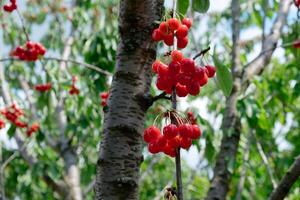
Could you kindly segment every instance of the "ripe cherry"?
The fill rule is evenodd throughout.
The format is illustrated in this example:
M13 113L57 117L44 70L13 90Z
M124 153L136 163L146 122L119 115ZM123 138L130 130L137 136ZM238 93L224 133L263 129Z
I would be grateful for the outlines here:
M176 149L173 147L169 145L166 145L163 149L163 151L165 154L170 156L171 157L176 157Z
M206 71L209 78L211 78L215 75L216 71L215 67L210 65L206 65L205 68L208 70Z
M179 39L185 38L188 34L188 27L185 25L181 25L176 32L176 37Z
M189 29L191 27L193 22L191 18L183 18L182 23L183 24L187 26Z
M162 77L167 76L169 72L169 70L168 66L164 64L160 64L158 67L158 75Z
M195 96L197 96L199 94L200 90L200 86L198 82L191 82L191 83L187 85L187 89L190 95Z
M159 146L155 143L149 143L148 146L148 151L153 154L155 154L160 152L160 150Z
M0 129L6 128L5 127L5 122L4 121L0 119Z
M152 38L153 40L158 42L159 41L163 39L163 35L161 33L159 29L155 29L152 33Z
M202 134L200 129L198 125L194 124L193 126L192 124L193 131L191 136L189 137L192 139L197 139L202 136L200 135Z
M180 147L187 150L188 149L189 149L192 144L192 140L190 138L182 137L180 139Z
M166 138L169 140L177 136L178 132L178 130L177 126L173 124L168 124L170 125L165 126L163 130L163 134L165 137Z
M165 44L169 46L172 46L174 43L174 37L172 33L164 35L163 39Z
M176 86L176 92L177 96L182 97L186 97L188 93L186 86L179 83L177 83Z
M162 36L163 35L164 36L168 34L169 32L169 28L167 22L162 22L159 26L159 30Z
M151 126L145 130L144 133L144 141L148 143L154 142L158 139L161 134L159 129L158 128L154 126Z
M184 37L186 38L178 38L177 41L177 47L181 49L185 48L187 46L188 42L188 37Z
M175 51L172 51L171 55L172 61L176 62L180 62L183 58L183 56L182 52L178 50L173 50Z
M189 138L192 134L193 129L192 128L190 124L181 124L178 128L179 133L181 137L185 138Z
M167 21L170 31L174 31L178 29L180 25L180 23L176 18L172 18Z
M205 70L201 67L196 67L195 70L195 72L193 76L193 80L198 81L198 82L203 79L203 78L205 74Z
M173 61L169 64L169 75L174 76L174 77L179 73L181 66L181 64L179 62Z
M167 143L167 139L164 135L160 135L157 140L157 145L161 148L163 148Z
M194 60L188 58L184 58L181 62L181 71L187 73L194 73L195 71L195 64Z
M206 73L205 72L203 78L199 81L199 85L202 86L206 85L208 82L208 77Z
M176 148L180 147L180 136L177 136L173 138L174 139L168 140L168 145L174 148Z

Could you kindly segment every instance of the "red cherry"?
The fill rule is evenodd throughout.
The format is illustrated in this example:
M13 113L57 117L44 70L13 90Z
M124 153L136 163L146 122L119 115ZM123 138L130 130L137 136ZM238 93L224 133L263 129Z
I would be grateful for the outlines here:
M205 70L201 67L196 67L195 70L195 72L193 76L193 80L194 80L198 82L203 79L203 78L205 74Z
M169 71L169 70L168 66L164 64L160 64L158 67L158 75L162 77L164 77L168 75Z
M178 38L177 41L177 47L181 49L185 48L187 46L188 42L188 37L184 37L186 38Z
M182 23L183 24L187 26L189 29L191 27L193 22L191 18L183 18Z
M176 157L176 149L173 147L169 145L166 145L163 149L163 151L165 154L170 156L171 157Z
M163 39L165 44L169 46L172 46L174 43L174 35L171 33L163 36L165 37Z
M173 138L174 139L168 140L168 145L174 148L176 148L180 147L180 136L177 136Z
M173 50L175 51L172 51L171 55L172 61L176 62L180 62L183 58L183 56L182 52L178 50Z
M107 92L102 92L100 95L101 98L103 99L107 99L109 95L109 93Z
M205 68L208 70L206 71L209 78L211 78L215 75L216 71L215 67L210 65L206 65Z
M164 148L164 145L165 147L167 143L167 139L164 135L160 135L158 139L157 140L157 144L160 148Z
M154 142L158 139L161 134L159 129L158 128L154 126L151 126L147 128L144 132L144 141L148 143L153 142Z
M188 58L184 58L181 62L181 71L187 73L194 73L195 71L195 64L194 60Z
M165 79L161 78L163 77L158 77L156 83L157 88L160 90L165 90L166 88L166 84L167 86Z
M157 60L152 64L152 70L154 73L158 73L158 67L162 64L163 64L161 61Z
M190 84L191 80L191 76L190 78L189 74L185 73L180 73L179 75L178 73L177 79L179 83L183 85L187 85Z
M156 143L149 143L148 146L148 151L153 154L159 153L160 151L160 149Z
M177 136L178 132L178 130L177 126L173 124L168 124L170 125L165 126L163 130L163 134L165 137L166 138L169 140Z
M22 128L26 128L27 126L28 125L24 122L17 120L15 120L14 123L17 127Z
M5 122L4 121L0 119L0 129L6 128L5 127Z
M300 6L300 0L296 0L295 2L295 6L299 8Z
M191 135L193 130L190 124L183 124L179 126L178 129L180 136L184 138L189 138Z
M189 138L181 137L180 140L180 147L187 150L188 149L189 149L192 144L192 140Z
M163 37L159 29L155 29L152 34L152 39L157 42L163 39Z
M202 86L206 85L208 82L208 77L206 73L205 72L203 78L199 81L199 85Z
M198 82L191 82L188 86L187 84L187 89L190 95L197 96L199 94L200 90L200 86Z
M186 86L179 83L177 83L176 86L176 92L177 96L182 97L186 97L188 93Z
M176 18L172 18L167 21L167 22L170 30L173 31L177 30L179 28L180 24L180 23Z
M172 61L169 65L169 69L168 67L169 71L169 74L173 76L176 76L180 71L181 66L179 62Z
M103 106L103 107L107 106L107 100L102 100L101 102L101 106Z
M185 38L188 34L188 27L185 25L181 25L176 32L176 37L179 39Z
M197 139L202 136L200 135L202 134L200 129L198 125L192 125L193 131L191 136L189 137L192 139Z
M169 32L169 28L167 22L162 22L159 26L159 30L162 36L163 35L164 36L168 34Z

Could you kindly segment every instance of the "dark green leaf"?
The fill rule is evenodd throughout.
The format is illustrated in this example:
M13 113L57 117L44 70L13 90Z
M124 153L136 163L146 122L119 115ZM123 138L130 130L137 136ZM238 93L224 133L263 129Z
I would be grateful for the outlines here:
M210 0L193 0L193 2L192 6L193 10L200 13L203 13L207 12L210 6Z
M189 5L189 0L178 0L177 10L180 14L185 15L188 9Z

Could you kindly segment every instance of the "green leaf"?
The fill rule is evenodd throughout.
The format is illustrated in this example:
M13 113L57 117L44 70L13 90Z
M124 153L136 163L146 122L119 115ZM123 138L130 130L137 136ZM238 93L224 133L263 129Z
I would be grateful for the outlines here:
M16 131L16 126L15 125L11 125L11 126L7 132L7 133L10 139L11 138L14 136L14 135Z
M177 10L180 14L185 15L188 9L189 5L189 0L178 0Z
M219 87L223 92L226 97L228 97L231 93L233 86L233 80L231 72L228 67L227 67L220 62L216 56L214 56L213 59L216 66L216 72L217 76L216 81L217 79L217 84Z
M193 2L192 6L193 10L200 13L203 13L207 12L210 6L210 0L193 0Z

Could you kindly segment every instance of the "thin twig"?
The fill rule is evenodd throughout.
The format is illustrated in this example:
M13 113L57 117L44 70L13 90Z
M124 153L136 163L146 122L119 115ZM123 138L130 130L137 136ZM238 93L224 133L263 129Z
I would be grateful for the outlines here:
M193 57L193 60L197 59L198 57L203 56L210 50L210 47L209 47L205 49L200 51L200 52Z

